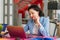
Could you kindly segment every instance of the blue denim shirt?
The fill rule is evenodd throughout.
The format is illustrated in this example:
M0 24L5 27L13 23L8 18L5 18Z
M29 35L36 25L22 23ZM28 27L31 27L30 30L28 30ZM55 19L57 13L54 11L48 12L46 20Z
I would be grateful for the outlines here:
M40 17L40 20L39 20L42 25L43 26L40 26L39 30L38 33L39 31L38 35L43 36L49 36L49 17ZM26 33L29 29L30 34L33 34L33 30L34 22L32 19L30 19L27 24L24 28L24 30Z

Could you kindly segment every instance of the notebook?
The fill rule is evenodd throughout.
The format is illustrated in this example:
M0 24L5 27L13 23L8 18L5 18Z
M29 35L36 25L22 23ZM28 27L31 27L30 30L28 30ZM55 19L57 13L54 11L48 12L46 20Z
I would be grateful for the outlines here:
M19 26L7 26L8 33L10 34L10 37L14 38L18 38L16 37L21 38L26 38L26 35L24 31L23 27Z

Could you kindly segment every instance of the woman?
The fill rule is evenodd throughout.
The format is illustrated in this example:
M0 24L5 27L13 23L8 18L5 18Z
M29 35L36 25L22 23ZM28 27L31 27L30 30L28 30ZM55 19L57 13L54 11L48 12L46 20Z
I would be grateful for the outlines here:
M37 5L31 5L28 9L29 14L31 19L29 20L27 24L24 28L24 29L26 33L29 29L30 34L35 34L41 36L49 36L49 34L47 30L48 30L49 24L49 17L44 17L44 15L40 9Z

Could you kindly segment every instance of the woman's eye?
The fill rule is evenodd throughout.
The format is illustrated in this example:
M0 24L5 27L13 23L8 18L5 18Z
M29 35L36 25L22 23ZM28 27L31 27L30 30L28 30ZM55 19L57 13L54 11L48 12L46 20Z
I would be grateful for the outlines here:
M31 15L35 13L31 12L28 14Z

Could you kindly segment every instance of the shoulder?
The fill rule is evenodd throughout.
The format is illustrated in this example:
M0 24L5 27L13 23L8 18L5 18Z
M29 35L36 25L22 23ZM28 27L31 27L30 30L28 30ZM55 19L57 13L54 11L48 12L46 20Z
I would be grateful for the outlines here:
M50 17L41 17L40 20L42 23L46 23L50 21L49 18Z
M40 19L47 20L49 20L49 17L40 17Z

